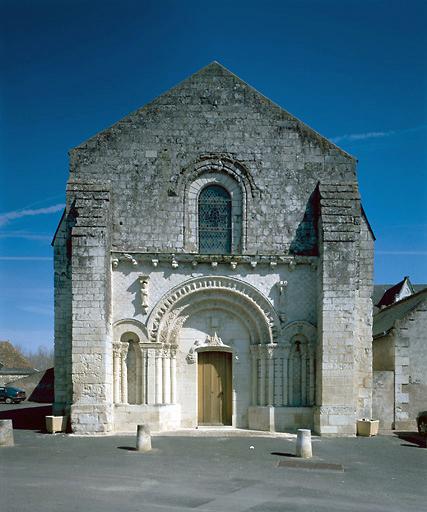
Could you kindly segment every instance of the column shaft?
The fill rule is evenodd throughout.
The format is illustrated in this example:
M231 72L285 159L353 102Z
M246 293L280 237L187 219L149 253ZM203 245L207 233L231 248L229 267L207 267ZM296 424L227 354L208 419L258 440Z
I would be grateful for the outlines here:
M258 385L257 362L257 358L255 353L252 353L252 369L251 373L252 395L252 405L255 406L257 405L257 389Z
M163 404L163 388L162 365L162 359L161 354L159 350L157 350L155 356L155 368L156 378L155 401L156 404Z
M121 391L120 384L121 376L120 353L118 349L113 349L113 387L114 403L121 403Z
M307 405L314 405L315 401L315 373L314 356L313 351L310 351L309 360L309 404Z
M301 405L303 406L307 405L307 361L306 352L307 351L303 350L301 356Z
M288 353L285 352L283 356L282 367L282 389L283 387L282 396L282 402L283 406L287 406L288 404L288 393L289 389L288 378Z
M128 402L128 392L127 371L127 366L126 361L127 351L122 351L121 356L121 393L122 403L127 404Z
M176 403L176 399L177 393L176 389L177 385L176 380L176 353L174 349L171 353L170 378L171 376L171 403L174 404Z
M264 406L265 404L265 358L263 353L260 353L260 358L259 362L260 366L260 372L258 384L259 384L259 392L258 390L259 404L260 406Z
M274 359L272 354L269 354L268 365L268 405L271 406L273 405L274 393Z
M170 353L168 352L164 354L163 361L163 403L166 404L170 403L171 399L171 391L170 387L171 381L170 379L171 375Z

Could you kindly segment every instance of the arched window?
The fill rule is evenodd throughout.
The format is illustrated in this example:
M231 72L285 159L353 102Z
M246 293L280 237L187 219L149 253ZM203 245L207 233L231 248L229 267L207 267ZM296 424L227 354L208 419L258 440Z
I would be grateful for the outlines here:
M230 254L232 247L231 197L227 190L218 185L209 185L200 192L198 203L199 235L199 253L208 254Z

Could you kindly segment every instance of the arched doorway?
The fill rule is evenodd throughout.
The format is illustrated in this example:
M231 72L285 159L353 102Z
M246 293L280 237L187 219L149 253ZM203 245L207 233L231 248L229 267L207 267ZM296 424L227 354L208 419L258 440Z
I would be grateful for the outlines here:
M232 425L232 356L230 352L215 351L211 351L198 352L198 425Z

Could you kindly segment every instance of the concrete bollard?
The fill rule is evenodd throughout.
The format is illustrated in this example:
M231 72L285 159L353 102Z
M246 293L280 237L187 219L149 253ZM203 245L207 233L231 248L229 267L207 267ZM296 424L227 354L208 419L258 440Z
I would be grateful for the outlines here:
M151 434L150 429L148 425L143 424L137 426L136 450L142 452L146 452L151 450Z
M311 432L312 430L306 429L297 429L296 457L307 458L311 458L312 456Z
M4 420L0 420L0 447L10 446L14 446L13 424L11 419L6 419Z

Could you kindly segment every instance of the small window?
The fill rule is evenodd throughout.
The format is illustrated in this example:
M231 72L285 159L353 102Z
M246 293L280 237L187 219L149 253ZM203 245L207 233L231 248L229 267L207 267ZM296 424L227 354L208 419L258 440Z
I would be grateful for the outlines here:
M232 246L231 242L232 238L231 211L231 198L229 193L223 187L216 185L211 185L204 188L199 195L198 207L199 229L199 252L205 254L230 254Z

